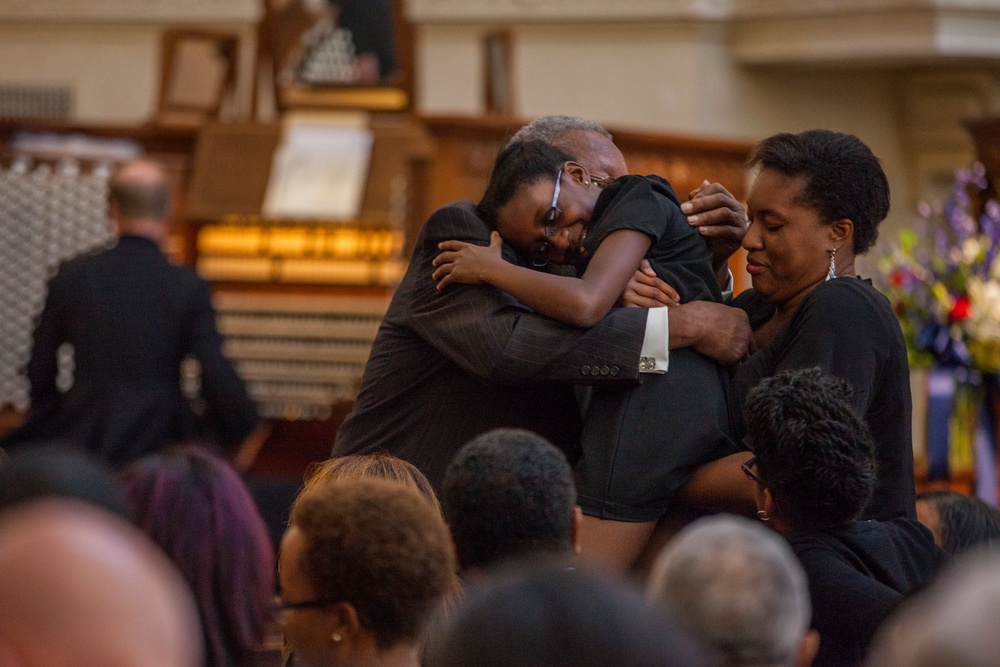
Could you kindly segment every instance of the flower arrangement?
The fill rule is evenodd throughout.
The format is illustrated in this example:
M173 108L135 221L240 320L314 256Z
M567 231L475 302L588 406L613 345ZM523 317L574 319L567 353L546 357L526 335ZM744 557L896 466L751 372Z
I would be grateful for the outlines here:
M879 264L882 287L893 305L902 327L912 366L960 366L990 373L1000 373L1000 260L1000 202L986 198L988 184L983 165L977 162L972 167L958 170L949 196L943 204L922 203L917 207L921 220L916 229L905 229Z

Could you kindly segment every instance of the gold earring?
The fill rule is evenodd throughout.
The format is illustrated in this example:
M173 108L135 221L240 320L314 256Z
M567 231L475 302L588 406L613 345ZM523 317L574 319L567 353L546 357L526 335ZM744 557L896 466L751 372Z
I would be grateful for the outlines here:
M339 642L342 640L342 636L338 633L333 633L331 637L334 642Z
M770 521L771 517L767 513L765 510L758 510L757 515L758 519L765 522Z

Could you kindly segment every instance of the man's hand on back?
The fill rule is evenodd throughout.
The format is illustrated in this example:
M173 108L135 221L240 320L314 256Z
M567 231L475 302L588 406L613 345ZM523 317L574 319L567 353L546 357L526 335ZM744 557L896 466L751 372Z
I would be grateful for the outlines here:
M689 200L680 207L691 225L697 228L700 234L705 238L713 257L713 267L718 275L725 276L728 269L728 260L740 247L748 226L745 207L721 184L704 181L700 187L689 194Z

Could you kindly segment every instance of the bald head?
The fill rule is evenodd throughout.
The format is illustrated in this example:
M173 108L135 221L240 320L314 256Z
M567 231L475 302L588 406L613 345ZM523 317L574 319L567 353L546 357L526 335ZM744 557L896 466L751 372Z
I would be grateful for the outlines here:
M590 172L595 175L617 178L628 173L625 161L621 152L613 142L611 134L597 123L581 118L553 115L538 118L522 128L512 137L509 143L536 140L543 141L563 150L571 155Z
M109 181L109 206L112 217L122 232L129 233L131 225L142 222L163 223L168 216L170 205L170 189L163 166L157 161L143 158L127 162L115 172Z
M73 501L44 500L11 510L0 519L0 636L0 664L39 667L134 667L194 667L202 662L201 636L194 603L183 581L166 558L145 537L129 525L94 508Z

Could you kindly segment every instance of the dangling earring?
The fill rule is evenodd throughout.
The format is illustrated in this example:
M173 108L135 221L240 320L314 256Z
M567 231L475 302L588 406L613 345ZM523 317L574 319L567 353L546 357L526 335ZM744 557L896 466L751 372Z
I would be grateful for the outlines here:
M765 510L757 510L757 516L759 520L766 522L772 520Z
M836 248L830 251L830 260L828 272L826 279L826 281L832 280L837 278L836 272L836 268L835 259Z

